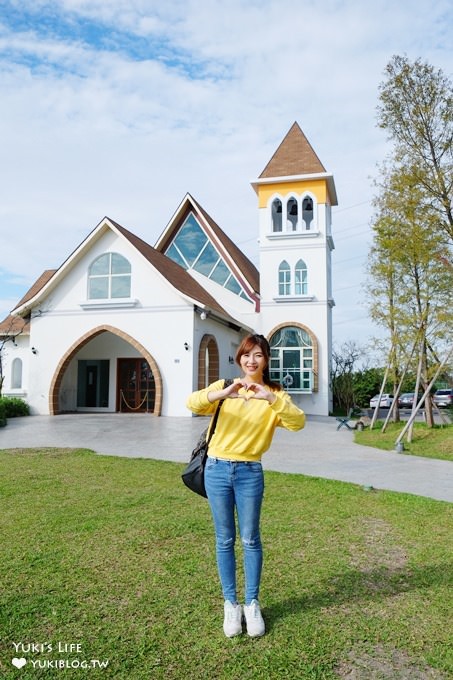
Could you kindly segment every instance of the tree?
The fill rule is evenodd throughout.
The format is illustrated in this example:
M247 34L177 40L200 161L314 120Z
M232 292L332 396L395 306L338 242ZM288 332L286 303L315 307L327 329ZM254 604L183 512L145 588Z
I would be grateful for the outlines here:
M406 57L394 56L386 67L386 79L379 87L378 125L387 130L394 143L393 153L381 170L381 180L377 184L379 193L374 202L376 212L373 225L375 234L368 265L370 280L368 288L371 317L386 328L389 336L387 365L395 387L400 384L401 373L408 368L417 368L417 385L427 386L439 363L438 352L448 341L452 319L450 300L453 283L451 259L451 246L453 242L452 190L453 184L453 101L452 84L444 74L418 59L412 64ZM428 425L434 423L429 399L426 408ZM398 416L395 404L394 417Z
M354 405L354 371L357 361L363 354L363 350L353 341L349 341L342 344L340 348L333 347L332 356L331 384L334 401L340 408L346 412Z
M387 79L380 86L380 103L378 107L378 124L387 131L395 143L395 157L411 177L411 182L419 187L436 215L438 231L450 244L453 240L452 191L453 183L453 90L451 81L440 70L436 70L430 65L418 59L412 64L406 57L394 55L385 69Z
M373 319L388 330L390 342L389 347L388 364L395 388L399 383L403 367L407 365L409 348L416 348L414 355L418 369L418 379L425 389L438 363L436 349L448 341L453 318L449 302L453 285L453 277L450 268L444 266L442 259L444 248L438 237L436 226L438 219L436 210L424 200L426 195L422 186L413 183L412 173L397 165L392 167L387 164L382 169L379 196L374 200L377 211L374 224L374 240L369 259L369 271L371 282L369 286L370 312ZM426 418L429 425L433 424L432 408L429 399L426 405ZM395 403L394 418L398 416Z

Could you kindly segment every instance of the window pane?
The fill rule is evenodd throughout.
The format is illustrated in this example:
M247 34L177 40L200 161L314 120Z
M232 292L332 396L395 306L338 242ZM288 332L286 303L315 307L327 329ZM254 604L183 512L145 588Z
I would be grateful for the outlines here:
M130 286L131 278L129 274L124 276L113 276L111 282L111 298L130 298Z
M233 276L232 275L225 286L225 288L238 295L241 291L241 287Z
M131 273L131 267L129 262L126 258L121 255L117 253L112 253L112 257L111 272L112 274L116 274Z
M219 256L217 252L213 246L209 243L208 243L196 263L194 267L195 270L208 277L217 261L219 260Z
M192 215L190 215L183 226L175 239L175 243L190 266L192 266L196 258L207 241L207 237Z
M89 284L88 297L90 299L108 299L108 289L109 277L97 277L95 278L90 278L88 284Z
M271 350L270 372L273 378L279 382L289 391L311 391L313 387L312 383L313 375L313 350L310 337L302 328L288 326L276 331L270 340Z
M89 270L89 274L92 275L108 274L110 265L110 254L107 253L97 258L91 265Z
M214 281L222 285L225 283L230 273L230 271L221 259L216 266L210 277Z
M173 243L168 250L167 249L166 255L172 259L175 262L181 266L185 269L188 269L188 265L187 263L183 258Z

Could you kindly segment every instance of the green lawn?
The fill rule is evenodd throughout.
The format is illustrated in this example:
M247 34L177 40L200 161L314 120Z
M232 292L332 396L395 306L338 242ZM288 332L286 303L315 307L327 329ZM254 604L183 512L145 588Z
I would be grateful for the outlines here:
M403 438L404 452L406 454L453 461L453 425L437 425L433 428L427 428L424 423L414 423L412 442L408 443L406 437ZM377 421L373 430L367 429L355 432L355 439L357 443L387 450L395 451L395 442L406 422L394 423L389 423L384 434L381 430L384 421Z
M261 599L268 632L262 639L225 638L222 631L223 605L216 572L213 533L207 502L188 491L180 482L181 465L169 462L99 456L85 450L32 450L0 451L0 530L2 535L0 569L0 678L71 678L109 678L129 680L180 679L232 680L249 679L415 679L452 677L451 626L452 597L451 568L452 504L401 494L366 490L347 483L266 472L266 492L263 513L264 568ZM109 661L106 669L77 667L84 660ZM61 659L73 668L38 668ZM12 658L28 660L20 671L12 665ZM76 651L58 651L58 645L80 645ZM43 645L42 651L26 651L29 644Z

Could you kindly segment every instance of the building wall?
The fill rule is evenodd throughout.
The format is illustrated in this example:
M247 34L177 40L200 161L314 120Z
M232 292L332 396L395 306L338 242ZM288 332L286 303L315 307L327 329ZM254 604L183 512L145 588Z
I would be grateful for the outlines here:
M259 242L261 282L260 327L262 333L268 336L277 325L290 325L295 322L309 329L315 336L318 344L317 379L317 390L310 393L292 394L294 401L309 414L328 415L332 406L330 387L330 362L332 335L331 249L333 245L330 236L331 225L327 190L324 180L306 182L286 182L260 186L258 190L259 216ZM314 201L314 217L311 230L286 231L283 218L283 232L272 232L271 202L277 197L284 200L290 196L299 197L309 195ZM300 258L306 263L308 274L308 285L307 294L303 296L290 295L280 296L278 272L281 261L286 261L290 267L293 286L295 265Z

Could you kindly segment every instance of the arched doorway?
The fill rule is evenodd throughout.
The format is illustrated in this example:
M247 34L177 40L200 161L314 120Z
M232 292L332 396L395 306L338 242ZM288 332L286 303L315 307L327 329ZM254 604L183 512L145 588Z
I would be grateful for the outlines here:
M60 392L64 376L71 362L80 350L92 340L103 333L111 333L128 343L140 354L139 360L148 366L146 370L150 371L153 377L153 411L154 415L160 415L162 407L162 380L158 366L153 357L144 346L126 333L110 325L101 325L88 332L76 341L67 351L58 364L51 382L49 393L49 411L51 415L57 415L62 412L60 404ZM93 361L93 367L88 366L87 375L87 381L94 380L94 372L91 370L92 376L90 379L90 369L95 369ZM148 373L148 383L150 382ZM131 412L136 410L134 407Z
M219 352L217 342L214 336L206 333L203 337L200 343L198 358L198 389L203 389L213 382L219 379Z

